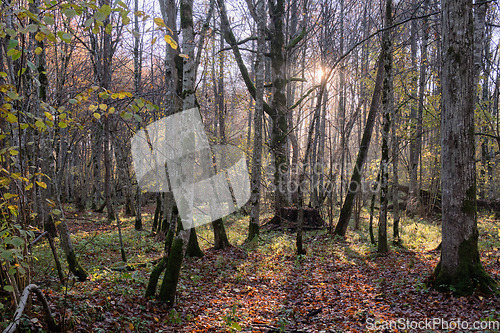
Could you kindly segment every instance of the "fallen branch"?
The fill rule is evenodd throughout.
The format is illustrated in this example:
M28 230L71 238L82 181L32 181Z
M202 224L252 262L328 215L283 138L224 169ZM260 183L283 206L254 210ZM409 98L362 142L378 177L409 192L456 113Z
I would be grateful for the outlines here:
M20 320L22 316L28 300L30 293L35 293L39 301L41 302L45 317L46 323L47 321L49 331L54 332L58 332L59 328L56 323L53 317L51 312L47 301L44 295L41 291L36 284L30 284L25 288L19 301L19 304L15 312L14 317L12 321L2 333L12 333L16 332Z
M46 231L42 233L37 237L37 238L30 243L30 246L32 246L38 242L41 238L47 234L49 233Z
M125 266L114 267L108 268L108 269L112 271L134 271L138 268L145 267L148 265L155 265L162 259L160 258L147 262L144 263L128 264Z

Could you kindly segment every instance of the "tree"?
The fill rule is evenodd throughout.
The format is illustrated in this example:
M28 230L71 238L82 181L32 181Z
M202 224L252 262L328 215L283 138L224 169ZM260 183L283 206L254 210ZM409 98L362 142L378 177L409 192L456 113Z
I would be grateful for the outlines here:
M269 8L270 28L266 28L266 34L270 41L270 47L268 56L271 60L272 78L272 96L270 105L264 101L264 112L269 115L271 121L270 148L274 158L274 209L276 214L280 216L280 209L288 204L287 187L285 183L288 172L288 153L287 149L288 121L287 116L288 108L286 104L286 87L290 80L285 77L286 72L285 67L285 51L295 47L303 38L306 31L304 27L298 35L287 45L285 45L284 28L283 22L285 15L285 1L282 0L268 1ZM223 0L217 0L219 8L222 28L226 42L230 45L246 86L251 95L255 100L256 94L256 88L250 77L248 70L244 62L239 48L239 44L230 26L224 2ZM252 5L249 1L249 8L255 21L259 21Z
M384 78L382 96L383 114L382 137L382 153L380 165L380 213L378 227L378 253L384 253L388 252L387 239L387 215L388 211L389 179L389 147L388 143L391 124L391 116L393 112L393 93L392 70L393 63L391 33L391 29L386 29L383 34L382 41L384 51L383 64L385 73ZM392 0L386 0L385 19L385 27L388 28L392 26Z
M261 197L261 193L260 189L261 185L262 147L262 136L264 92L264 62L265 40L265 5L264 1L259 1L256 7L256 12L259 19L257 23L258 34L257 32L257 52L255 64L256 90L255 100L254 125L254 136L252 162L251 185L251 192L250 203L251 207L249 225L249 229L247 241L251 241L259 235L260 201Z
M384 49L382 51L378 61L377 71L375 85L372 99L359 150L354 168L352 174L348 190L342 206L338 222L333 234L343 237L345 236L352 213L354 200L360 186L362 171L368 152L378 109L380 103L380 99L384 77Z
M442 247L440 260L434 272L433 286L439 290L451 290L457 295L469 294L478 289L487 293L499 292L497 284L486 272L481 263L478 248L475 165L474 113L475 89L474 83L473 26L473 0L442 0L442 75L441 153L442 165L441 169L442 195Z

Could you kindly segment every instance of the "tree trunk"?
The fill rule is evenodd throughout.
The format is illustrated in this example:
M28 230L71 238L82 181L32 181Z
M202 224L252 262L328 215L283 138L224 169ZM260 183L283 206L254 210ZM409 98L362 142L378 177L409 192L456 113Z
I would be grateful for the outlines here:
M217 134L219 140L217 141L221 144L226 144L225 119L225 110L224 87L224 54L223 50L224 46L224 40L222 32L220 36L219 63L219 74L217 87L218 96L216 96L217 105L218 111L218 126L219 130ZM230 245L225 229L224 223L222 218L212 221L212 225L214 234L214 249L223 249L229 247ZM194 239L193 235L191 235L191 239Z
M410 179L409 182L409 194L407 206L407 213L410 217L415 214L419 206L418 185L418 166L420 154L421 136L421 111L420 104L416 104L417 98L416 93L413 92L417 90L417 22L416 20L412 20L411 25L411 37L410 35L411 49L412 77L411 88L412 95L410 119L410 145L409 168ZM426 62L424 62L424 56L423 52L421 57L420 78L420 83L419 87L425 88L425 70ZM427 49L427 41L422 41L422 52ZM424 24L423 33L425 37L427 34L425 22ZM419 7L414 0L413 6L415 10ZM420 93L423 95L423 89L420 89ZM418 99L420 101L420 94ZM424 23L426 20L424 17Z
M442 9L442 85L441 149L442 209L442 248L440 261L434 272L433 286L440 291L451 290L457 295L471 294L476 288L486 293L498 292L498 285L486 272L481 263L478 248L478 237L476 205L474 114L475 89L473 43L473 17L472 0L442 0Z
M393 112L393 100L392 77L392 51L391 28L383 32L382 40L384 52L384 69L385 75L384 80L382 97L383 113L382 140L382 153L380 167L381 177L380 196L380 213L378 227L378 253L384 254L388 252L387 237L387 213L389 188L388 184L389 154L389 148L388 144L391 122L391 115ZM385 27L392 27L392 0L386 0Z
M191 255L202 254L197 241L194 227L189 229L180 231L173 241L168 257L165 274L158 298L160 301L164 302L171 308L174 304L176 291L183 259L186 253L186 248L190 247ZM183 35L182 50L188 57L182 58L183 62L182 71L183 69L182 82L183 110L189 110L195 107L195 60L195 46L193 26L193 0L181 0L180 5L180 12L182 35ZM194 238L190 243L190 238Z
M396 245L400 244L400 236L399 229L400 219L399 196L399 177L398 173L399 155L399 138L397 133L398 123L397 118L397 113L394 107L392 107L393 112L392 113L391 132L392 130L392 161L393 177L392 188L393 210L393 244Z
M352 174L348 192L343 203L338 222L334 232L334 234L344 237L352 214L352 210L354 199L360 187L362 170L367 156L377 112L379 106L383 80L384 80L384 52L387 51L382 50L378 63L377 73L374 90L369 112L355 165Z
M258 19L257 26L258 31L257 50L255 65L256 89L254 119L254 136L252 162L251 185L251 192L250 203L251 207L247 242L251 241L259 236L260 214L261 182L262 154L262 137L263 115L264 81L264 62L265 40L265 5L263 1L258 1L256 10Z
M141 91L142 58L142 52L140 52L139 25L139 19L138 15L134 15L134 30L136 34L134 37L134 86L135 94L139 95ZM141 215L142 206L141 208L142 194L138 183L137 186L135 196L135 222L134 226L135 230L142 230L142 213ZM139 0L134 0L134 9L136 13L139 11ZM136 130L139 130L140 126L140 122L137 122L136 126ZM132 193L132 187L128 190Z

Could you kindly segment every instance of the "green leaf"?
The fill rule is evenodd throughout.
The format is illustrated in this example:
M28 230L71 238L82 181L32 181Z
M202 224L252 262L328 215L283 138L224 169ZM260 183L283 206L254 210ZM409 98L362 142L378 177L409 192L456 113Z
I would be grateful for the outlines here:
M43 130L42 131L46 129L46 124L43 122L39 120L38 119L35 123L35 125L39 130Z
M242 329L240 325L238 324L240 323L234 322L233 322L231 326L232 328L238 331L241 331Z
M108 5L106 4L102 6L99 10L101 12L105 14L106 16L110 14L111 12L111 7Z
M139 108L142 108L144 105L144 100L141 98L136 99L135 101Z
M29 24L27 27L28 31L31 33L35 33L38 29L38 25L36 24Z
M67 127L67 123L63 121L60 121L58 124L59 127L61 128L65 128Z
M10 40L9 40L7 49L9 50L17 47L19 43L17 39L12 39Z
M128 9L128 7L125 3L121 1L117 1L116 4L120 6L124 9Z
M15 51L13 55L12 54L12 59L13 61L17 60L21 57L22 53L21 51L15 50L13 51Z
M125 111L121 113L121 117L125 120L129 120L132 119L132 114L128 112L125 112Z
M4 259L5 260L10 261L14 258L13 257L12 251L8 250L3 250L3 248L0 252L0 258Z
M17 247L19 247L23 245L24 244L24 240L22 238L15 236L17 237L13 237L11 241L11 244Z
M55 22L53 18L49 16L45 16L43 19L43 22L48 25L53 25Z
M5 29L5 31L9 36L13 37L17 36L17 32L15 30L8 28L9 29Z
M67 9L64 11L64 15L68 18L70 19L76 16L77 14L75 10L70 8L71 9Z
M32 62L28 60L27 63L31 70L35 72L37 72L37 68L35 66Z
M94 16L95 20L99 21L100 22L104 21L106 18L108 16L100 11L96 11L98 12L95 12Z
M105 31L107 34L111 34L112 32L113 27L112 24L108 24L105 29Z
M86 20L84 24L84 26L88 28L89 27L91 26L94 20L94 18L90 18Z
M14 290L14 288L10 285L5 285L4 288L5 291L9 292L13 292Z
M67 43L70 43L73 36L72 34L62 31L58 31L60 32L57 32L58 37L62 40Z
M13 91L9 91L8 93L7 91L7 96L12 99L15 100L19 99L19 97L18 93L17 93Z

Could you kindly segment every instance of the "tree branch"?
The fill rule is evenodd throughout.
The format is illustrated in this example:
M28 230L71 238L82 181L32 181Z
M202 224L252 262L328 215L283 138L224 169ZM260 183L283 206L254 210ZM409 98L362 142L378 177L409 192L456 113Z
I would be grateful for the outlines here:
M256 88L249 75L248 70L246 66L243 61L238 44L234 35L230 27L228 18L227 14L223 0L217 0L218 4L224 37L227 43L230 45L234 55L244 81L251 95L255 100L256 92ZM268 104L264 102L264 110L270 117L274 118L275 114L272 109Z
M47 301L44 295L41 291L36 284L29 284L24 290L20 299L19 304L15 312L14 317L12 321L2 333L14 333L17 329L17 327L22 316L25 308L27 304L28 298L31 292L36 294L38 299L41 303L45 315L45 319L47 322L49 330L53 332L60 330L56 324L51 312Z

